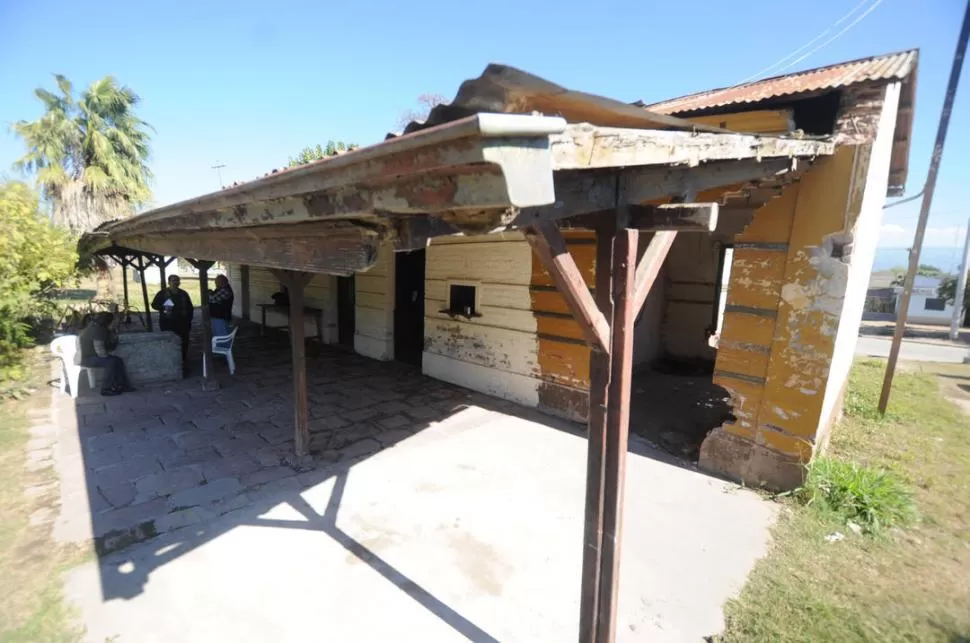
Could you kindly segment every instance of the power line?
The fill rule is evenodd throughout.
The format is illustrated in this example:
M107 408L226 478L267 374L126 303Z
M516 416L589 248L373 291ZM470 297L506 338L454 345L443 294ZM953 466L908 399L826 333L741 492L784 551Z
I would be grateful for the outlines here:
M786 69L806 58L833 41L842 35L856 24L882 2L881 0L862 0L848 12L827 28L803 45L767 67L737 83L738 86L762 77L767 73L774 70L788 61L829 34L831 31L850 18L862 7L869 2L872 1L872 5L859 17L855 21L817 48L810 51L803 56L790 63L782 69Z
M782 71L795 65L827 46L843 35L866 17L880 5L884 0L875 0L871 6L864 12L840 31L817 47L811 50L782 68Z

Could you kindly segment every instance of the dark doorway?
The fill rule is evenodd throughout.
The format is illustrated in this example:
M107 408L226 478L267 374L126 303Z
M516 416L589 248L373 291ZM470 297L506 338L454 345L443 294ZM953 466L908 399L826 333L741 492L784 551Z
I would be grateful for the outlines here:
M337 284L338 343L342 346L353 348L355 331L355 279L353 275L349 277L337 277Z
M394 321L394 338L395 360L421 367L424 342L425 270L426 251L422 249L409 252L396 253L395 279L396 285Z

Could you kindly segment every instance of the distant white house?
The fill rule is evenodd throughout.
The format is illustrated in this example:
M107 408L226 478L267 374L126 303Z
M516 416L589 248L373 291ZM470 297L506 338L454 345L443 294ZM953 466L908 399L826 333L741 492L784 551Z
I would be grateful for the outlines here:
M908 313L908 321L912 323L925 324L949 325L952 318L954 309L953 305L937 295L938 289L942 280L936 277L916 276ZM899 315L902 290L902 286L895 286L894 290L896 297L896 314Z

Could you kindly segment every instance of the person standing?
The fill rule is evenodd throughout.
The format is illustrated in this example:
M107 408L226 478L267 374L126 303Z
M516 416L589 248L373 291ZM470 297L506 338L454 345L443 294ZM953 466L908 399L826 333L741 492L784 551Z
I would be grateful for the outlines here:
M228 335L232 317L232 311L234 300L234 294L226 276L221 274L215 277L215 290L209 291L209 309L213 336L218 337Z
M160 330L165 331L171 331L177 334L181 341L181 347L183 366L183 373L188 371L188 354L191 326L194 313L193 303L188 293L180 288L180 279L176 274L168 277L168 287L159 291L154 298L151 307L160 313Z
M117 338L113 335L111 327L115 316L109 312L101 312L94 316L82 331L78 339L79 350L77 354L78 364L85 367L94 368L102 368L106 370L105 378L102 383L101 396L112 396L135 390L130 386L124 361L120 357L111 354L117 344Z

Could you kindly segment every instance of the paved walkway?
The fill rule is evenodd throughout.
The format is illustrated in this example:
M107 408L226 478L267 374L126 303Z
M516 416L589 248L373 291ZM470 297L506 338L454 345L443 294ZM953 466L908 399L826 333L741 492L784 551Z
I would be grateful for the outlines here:
M202 392L198 378L115 398L84 396L75 402L55 392L49 420L57 439L38 458L52 455L61 479L61 507L54 534L63 541L96 540L100 557L66 575L66 590L93 642L216 641L564 641L576 637L584 496L585 444L580 427L425 377L410 369L324 348L308 356L314 462L293 463L288 346L243 339L237 373L220 391ZM628 474L618 640L699 640L722 629L722 603L738 591L755 560L764 553L776 509L753 494L700 474L633 439Z
M900 359L904 361L921 361L955 363L962 363L963 358L968 355L968 348L959 345L924 342L904 339L901 345L900 354ZM888 357L891 346L891 339L863 336L858 339L856 346L856 354L861 356Z

